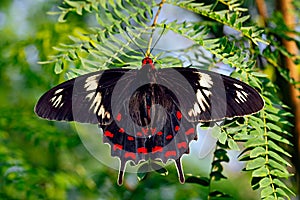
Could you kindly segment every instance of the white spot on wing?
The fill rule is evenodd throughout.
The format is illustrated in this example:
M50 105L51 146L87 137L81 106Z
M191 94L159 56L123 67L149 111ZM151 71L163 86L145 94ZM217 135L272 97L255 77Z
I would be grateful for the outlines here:
M206 111L207 106L209 109L209 102L207 102L206 97L209 99L211 95L211 91L207 90L202 90L198 89L196 94L197 100L198 101L194 104L193 108L188 111L188 115L191 116L196 116L200 114L202 112ZM204 92L204 96L203 94Z
M201 112L199 105L200 104L195 103L194 106L194 113L196 114L200 114Z
M55 96L49 101L52 101L53 105L55 108L59 106L61 102L62 98L62 95L58 95L60 96Z
M239 105L241 103L238 98L235 98L235 100Z
M199 88L197 91L197 94L196 94L198 102L203 112L204 111L206 110L206 106L209 107L209 104L206 99L205 96L204 97L202 93ZM206 92L204 92L207 97L209 98L211 94L211 92L207 90L203 90Z
M242 102L243 103L247 101L248 94L244 91L238 91L237 89L236 94L237 98L234 99L238 102L236 103L241 103Z
M56 90L54 94L57 94L63 91L63 89L60 89Z
M201 87L211 88L213 84L213 82L210 75L204 73L198 72L197 72L199 75L199 83Z
M98 86L98 80L99 74L97 74L92 76L91 76L87 78L85 82L86 82L84 86L84 87L87 91L96 90L96 89Z
M93 93L89 93L86 97L86 99L90 100L89 101L95 96L95 92L91 92Z
M243 86L240 85L236 83L233 84L236 88L243 89Z
M91 105L90 109L92 109L93 106L95 106L94 111L95 115L98 109L99 111L99 108L101 104L102 97L100 92L98 92L94 98L94 100L92 104Z
M51 98L50 101L50 102L54 102L57 97L58 96L55 96Z
M101 115L103 120L105 117L105 110L103 105L102 104L99 110L97 115L100 117Z

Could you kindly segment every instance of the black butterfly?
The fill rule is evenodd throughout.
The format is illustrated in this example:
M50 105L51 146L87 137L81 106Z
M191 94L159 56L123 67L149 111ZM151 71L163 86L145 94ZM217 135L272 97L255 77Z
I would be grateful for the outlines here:
M169 159L175 160L180 182L184 183L184 175L182 170L181 159L182 155L189 152L189 143L196 138L195 127L198 122L206 122L252 114L262 109L264 102L258 92L247 84L233 78L208 71L191 68L173 68L155 69L152 59L146 56L143 60L141 69L112 69L90 73L67 81L51 89L40 98L35 108L36 115L51 120L61 120L97 124L103 129L103 141L111 145L111 155L119 157L120 161L118 184L122 184L126 162L131 160L136 164L144 160L160 160L165 163Z

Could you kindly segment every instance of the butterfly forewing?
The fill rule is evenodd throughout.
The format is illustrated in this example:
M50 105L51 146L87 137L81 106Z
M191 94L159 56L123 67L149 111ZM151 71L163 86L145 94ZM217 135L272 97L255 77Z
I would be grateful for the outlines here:
M37 115L43 118L51 120L56 120L75 121L85 123L98 124L106 124L111 122L111 104L110 106L111 95L115 85L118 81L128 70L126 69L113 69L109 70L95 72L80 76L62 83L46 92L39 100L35 107L35 111Z
M173 85L172 87L178 88L178 96L185 99L184 103L181 107L183 114L184 112L189 120L196 122L203 122L220 120L221 119L247 115L255 113L262 109L265 103L257 91L248 85L236 79L213 72L189 68L172 68L172 70L167 70L160 75L168 78ZM171 74L174 69L181 74L188 82L188 83L192 88L193 92L192 96L187 89L189 87L174 79Z

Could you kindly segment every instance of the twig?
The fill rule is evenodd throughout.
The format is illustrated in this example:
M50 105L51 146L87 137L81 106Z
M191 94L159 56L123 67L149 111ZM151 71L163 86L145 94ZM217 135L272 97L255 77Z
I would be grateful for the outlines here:
M162 8L162 7L166 0L162 0L158 5L159 6L153 21L152 26L151 24L152 32L149 40L148 47L146 52L146 56L150 56L151 46L153 40L153 36L155 29L157 23L158 17Z

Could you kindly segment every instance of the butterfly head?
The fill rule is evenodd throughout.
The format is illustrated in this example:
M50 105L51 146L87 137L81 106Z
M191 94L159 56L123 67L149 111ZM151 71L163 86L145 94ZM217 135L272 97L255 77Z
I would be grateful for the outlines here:
M146 66L148 66L146 65L151 66L152 69L155 69L153 62L153 61L150 57L146 56L142 61L142 67Z

